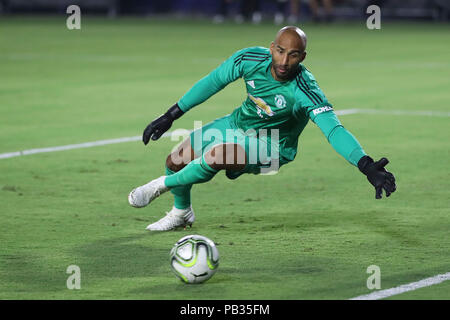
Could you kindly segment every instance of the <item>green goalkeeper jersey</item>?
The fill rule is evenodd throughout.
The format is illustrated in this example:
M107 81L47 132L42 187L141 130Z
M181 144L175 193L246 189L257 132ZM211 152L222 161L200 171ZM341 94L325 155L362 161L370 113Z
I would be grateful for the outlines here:
M334 113L331 105L319 87L313 75L303 65L299 63L297 76L289 81L281 82L274 79L271 73L272 58L269 49L262 47L253 47L239 50L209 74L197 82L178 102L179 107L185 112L206 100L232 82L239 78L243 78L247 91L247 96L241 105L232 112L231 119L235 127L246 131L250 129L257 131L261 129L278 129L280 159L287 162L292 160L296 157L299 136L310 119L317 124L337 152L354 165L365 154L361 147L354 137L342 126Z

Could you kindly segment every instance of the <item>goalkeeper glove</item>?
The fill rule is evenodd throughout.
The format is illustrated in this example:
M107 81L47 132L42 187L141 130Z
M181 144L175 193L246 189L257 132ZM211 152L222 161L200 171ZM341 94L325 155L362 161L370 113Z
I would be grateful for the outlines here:
M172 125L173 121L181 117L185 113L179 108L178 104L176 104L169 108L167 112L156 119L149 124L144 130L142 139L144 144L147 145L150 139L155 140L159 139L167 130L169 130Z
M368 180L375 188L375 195L376 199L382 199L382 191L384 188L387 198L396 190L395 178L393 174L389 172L384 168L389 162L387 158L382 158L376 162L370 157L366 155L361 158L358 162L358 167L361 172L366 175Z

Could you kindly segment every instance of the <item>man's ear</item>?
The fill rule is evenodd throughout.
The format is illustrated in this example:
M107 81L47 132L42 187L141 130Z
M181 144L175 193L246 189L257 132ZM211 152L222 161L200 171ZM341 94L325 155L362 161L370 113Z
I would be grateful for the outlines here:
M274 42L271 42L270 48L270 52L271 56L273 53L273 49L275 45Z
M302 57L300 61L300 63L304 61L306 57L307 53L305 50L302 55Z

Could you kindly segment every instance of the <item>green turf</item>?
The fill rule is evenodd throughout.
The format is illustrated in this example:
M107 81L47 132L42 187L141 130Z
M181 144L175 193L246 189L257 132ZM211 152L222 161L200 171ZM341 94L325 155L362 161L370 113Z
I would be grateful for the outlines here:
M372 292L366 287L367 267L374 264L381 268L381 290L450 272L449 171L449 117L353 114L340 117L341 121L359 140L367 152L376 158L387 156L391 162L387 167L397 176L398 190L391 198L377 201L365 177L333 151L317 128L310 123L302 135L297 159L273 176L246 175L233 182L220 173L211 182L193 187L193 202L197 217L192 229L153 234L144 230L146 226L162 216L172 205L169 193L142 210L128 207L127 195L130 190L162 174L165 158L176 143L165 138L145 148L139 141L92 148L33 155L0 160L0 242L0 299L347 299ZM268 46L279 27L271 25L213 25L206 21L131 19L108 20L83 18L81 31L68 31L62 18L1 18L0 23L0 153L106 139L140 135L146 124L174 103L196 81L239 48L257 45ZM381 30L367 31L364 22L326 26L307 24L303 27L309 37L307 65L337 110L353 108L449 112L450 93L448 89L450 40L449 25L431 24L383 24ZM171 272L168 261L169 248L180 238L191 233L204 235L217 242L221 257L219 270L213 278L201 285L183 285ZM177 121L174 127L192 129L194 120L209 121L232 111L244 97L244 88L239 80ZM447 282L394 297L400 299L450 299ZM66 268L75 264L81 268L81 290L68 290Z

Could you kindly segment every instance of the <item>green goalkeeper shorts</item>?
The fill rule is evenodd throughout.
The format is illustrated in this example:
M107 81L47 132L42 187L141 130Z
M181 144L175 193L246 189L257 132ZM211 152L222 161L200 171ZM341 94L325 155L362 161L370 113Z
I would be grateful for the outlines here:
M227 172L227 177L234 179L244 173L250 173L257 174L274 172L278 171L279 167L286 162L280 161L279 152L279 144L267 132L267 130L249 130L245 132L242 129L236 128L231 119L230 115L228 115L217 119L195 130L190 134L191 146L197 156L201 156L215 146L227 143L233 143L238 144L243 147L246 153L247 162L245 167L242 171L236 172Z

